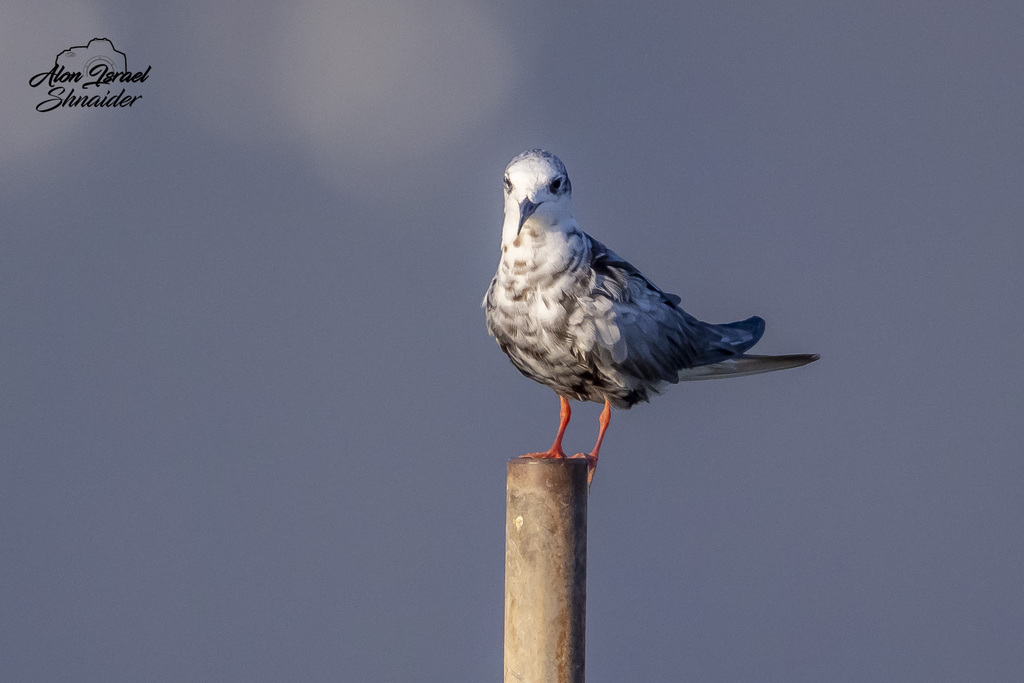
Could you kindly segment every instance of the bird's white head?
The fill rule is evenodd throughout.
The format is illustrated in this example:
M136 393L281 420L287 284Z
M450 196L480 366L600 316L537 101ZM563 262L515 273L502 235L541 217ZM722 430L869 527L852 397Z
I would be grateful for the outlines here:
M571 200L571 185L565 166L555 155L543 150L529 150L518 155L507 166L504 176L504 220L502 234L502 246L506 249L516 241L525 225L541 230L567 230L575 226Z

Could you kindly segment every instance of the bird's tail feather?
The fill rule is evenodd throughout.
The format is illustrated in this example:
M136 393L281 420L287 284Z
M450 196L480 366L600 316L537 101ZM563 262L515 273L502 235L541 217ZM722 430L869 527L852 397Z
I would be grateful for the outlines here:
M739 377L798 367L819 359L819 354L767 355L747 355L743 354L716 363L688 368L679 372L679 381L711 379L730 377Z

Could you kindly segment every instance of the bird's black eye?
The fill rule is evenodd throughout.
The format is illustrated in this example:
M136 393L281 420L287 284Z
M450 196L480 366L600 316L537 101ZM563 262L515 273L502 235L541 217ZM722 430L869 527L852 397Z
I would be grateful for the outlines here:
M505 176L504 181L504 187L506 192L511 192L512 188L512 184L509 178Z
M562 178L560 177L553 180L549 185L549 191L554 194L558 194L562 187Z

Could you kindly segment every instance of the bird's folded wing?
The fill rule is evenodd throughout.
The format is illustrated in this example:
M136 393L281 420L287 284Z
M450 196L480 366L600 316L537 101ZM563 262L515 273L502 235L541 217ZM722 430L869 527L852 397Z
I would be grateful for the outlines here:
M598 330L596 339L622 371L649 382L678 382L682 371L703 366L708 366L740 356L759 340L764 331L764 322L759 316L728 324L711 324L700 321L679 308L679 296L663 292L633 266L596 240L591 239L592 267L595 274L593 296L610 300L612 315L595 322L610 329Z

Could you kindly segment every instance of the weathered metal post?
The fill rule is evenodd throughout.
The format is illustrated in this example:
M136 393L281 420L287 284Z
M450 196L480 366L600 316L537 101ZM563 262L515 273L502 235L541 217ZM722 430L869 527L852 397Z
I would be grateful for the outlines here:
M583 683L585 674L585 627L587 528L587 462L583 459L545 459L513 458L508 462L507 474L504 655L504 683Z

